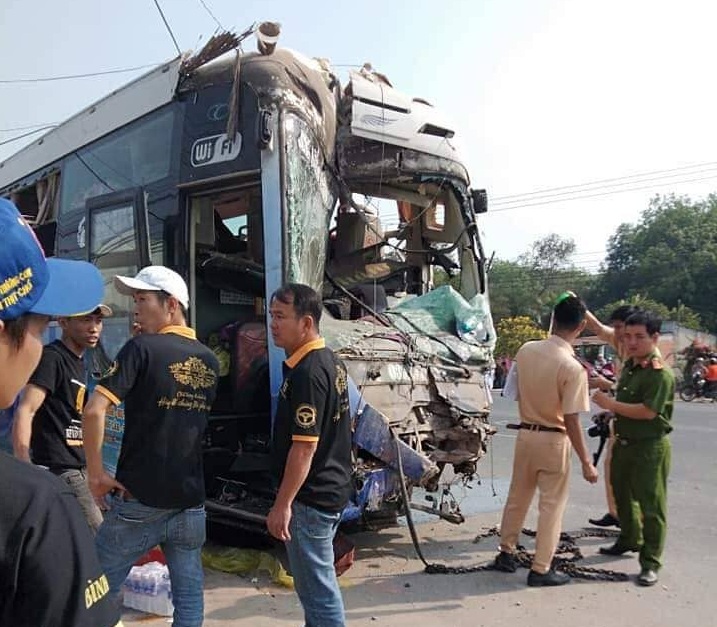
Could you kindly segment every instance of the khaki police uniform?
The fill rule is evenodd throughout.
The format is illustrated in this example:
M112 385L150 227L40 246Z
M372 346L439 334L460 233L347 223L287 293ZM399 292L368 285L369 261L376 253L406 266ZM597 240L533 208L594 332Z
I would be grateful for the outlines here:
M574 356L573 348L562 338L552 334L549 339L525 343L516 356L519 410L521 423L516 442L511 483L501 522L501 551L513 554L528 510L537 487L539 494L539 514L533 570L542 574L548 572L558 543L568 494L571 446L565 430L564 415L589 410L588 382L585 370Z
M641 361L630 359L625 364L618 385L616 401L633 404L643 404L658 414L651 420L635 420L616 414L615 431L615 442L611 467L613 487L621 529L616 547L628 549L640 549L640 564L643 569L659 570L666 536L666 488L671 458L671 445L666 435L673 430L671 422L673 410L675 387L674 376L669 368L665 368L658 351Z

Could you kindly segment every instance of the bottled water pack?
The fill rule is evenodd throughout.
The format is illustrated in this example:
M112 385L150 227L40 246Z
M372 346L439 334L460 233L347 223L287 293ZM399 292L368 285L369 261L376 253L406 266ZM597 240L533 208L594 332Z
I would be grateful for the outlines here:
M173 616L171 585L167 566L157 562L152 562L139 566L133 566L123 585L123 606L144 612L164 616Z

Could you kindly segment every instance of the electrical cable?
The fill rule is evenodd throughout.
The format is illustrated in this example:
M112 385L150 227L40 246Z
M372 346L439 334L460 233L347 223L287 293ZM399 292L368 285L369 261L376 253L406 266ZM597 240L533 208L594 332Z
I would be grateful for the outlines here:
M651 189L655 187L662 187L670 185L679 185L687 183L698 182L717 178L717 172L715 175L675 181L671 181L644 186L603 192L592 194L581 195L570 198L563 198L534 202L508 207L499 207L488 211L484 216L489 216L498 213L532 207L558 203L575 201L592 198L624 193Z
M19 79L0 79L0 84L8 84L31 83L58 81L94 77L115 74L126 73L160 66L163 63L152 63L138 66L77 74L42 77Z
M57 126L60 123L56 123L43 123L24 126L17 127L3 128L5 129L0 128L0 132L10 132L27 130L32 129L37 129L41 127L44 128L48 128Z
M169 24L162 10L158 0L153 0L154 3L163 21L165 26L171 37L175 47L178 55L183 55L180 48Z
M54 128L55 124L50 126L40 127L36 129L8 139L0 142L0 146L8 144L30 136L47 129Z
M575 188L579 188L618 181L636 178L641 178L658 174L662 174L684 170L691 170L697 168L702 168L708 166L717 167L717 162L704 162L686 166L645 172L636 174L597 180L578 184L568 185L542 189L529 192L494 197L491 202L511 202L508 200L514 198L518 199L526 196L539 195ZM685 173L687 176L691 173ZM633 181L636 183L640 181ZM575 191L581 191L576 189Z
M199 0L200 3L204 8L217 25L219 29L224 30L225 30L221 23L220 22L208 6L205 1L206 0Z

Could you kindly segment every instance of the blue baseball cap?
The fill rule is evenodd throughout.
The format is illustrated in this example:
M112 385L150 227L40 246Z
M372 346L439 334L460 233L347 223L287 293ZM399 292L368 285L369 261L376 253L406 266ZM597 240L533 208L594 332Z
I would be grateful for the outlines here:
M0 236L2 240L0 247L0 320L12 320L26 313L33 313L51 316L71 316L91 312L100 305L104 292L104 284L101 274L91 263L51 258L47 259L32 229L22 217L13 203L0 197Z

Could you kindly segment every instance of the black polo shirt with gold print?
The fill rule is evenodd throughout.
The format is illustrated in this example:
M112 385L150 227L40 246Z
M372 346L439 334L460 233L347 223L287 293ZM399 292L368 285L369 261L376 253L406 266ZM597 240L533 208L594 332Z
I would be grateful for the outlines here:
M220 366L213 352L197 340L193 329L181 326L170 326L155 334L143 334L129 340L121 350L110 374L95 389L115 404L125 401L125 429L118 462L116 477L136 499L147 505L159 508L186 508L201 505L205 499L201 444L211 406L215 397Z
M323 339L319 338L302 346L283 363L284 379L279 396L274 426L273 441L273 458L275 475L280 485L289 451L294 441L317 441L317 448L306 480L295 498L300 502L326 512L341 512L346 505L352 491L351 480L352 471L351 450L351 423L348 394L348 380L345 366L325 344Z
M0 551L0 625L10 627L116 627L120 618L117 604L110 594L108 581L98 561L92 534L70 487L50 473L15 459L6 453L0 452Z
M46 396L34 419L31 440L32 459L33 463L56 469L82 468L85 464L81 415L84 405L86 388L85 383L86 374L82 358L74 353L59 339L44 347L41 361L28 382L41 388L46 392Z

